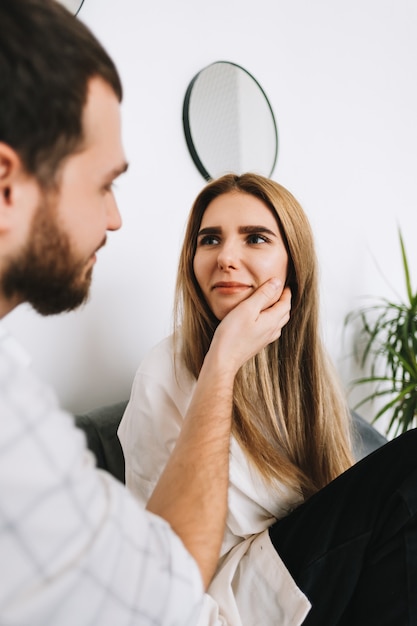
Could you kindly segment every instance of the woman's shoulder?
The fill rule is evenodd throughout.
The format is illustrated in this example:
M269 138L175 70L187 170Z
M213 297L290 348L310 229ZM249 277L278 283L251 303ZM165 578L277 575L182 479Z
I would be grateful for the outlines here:
M175 380L176 382L181 381L186 384L187 389L190 384L195 382L191 375L186 369L180 353L180 345L178 340L172 334L165 337L152 347L142 360L137 371L137 375L142 376L148 376L158 380L167 382Z
M172 335L169 335L158 342L145 354L140 362L137 370L137 374L148 374L160 372L166 373L166 371L172 369L174 360L174 340Z
M145 355L140 362L139 369L155 366L159 367L164 363L168 363L172 365L174 362L181 363L180 348L178 340L172 334L165 337L153 346Z

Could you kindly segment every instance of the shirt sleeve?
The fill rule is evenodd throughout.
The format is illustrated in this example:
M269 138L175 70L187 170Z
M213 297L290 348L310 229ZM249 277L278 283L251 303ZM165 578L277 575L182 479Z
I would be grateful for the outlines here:
M96 469L93 455L86 448L84 434L74 426L73 418L60 409L51 390L43 384L7 350L0 334L0 623L4 626L73 626L175 625L196 623L203 595L203 587L198 567L167 523L141 508L123 485L104 472Z
M310 610L312 604L298 587L271 543L267 529L246 539L233 548L222 561L205 597L203 606L197 626L245 626L249 624L267 626L301 626Z

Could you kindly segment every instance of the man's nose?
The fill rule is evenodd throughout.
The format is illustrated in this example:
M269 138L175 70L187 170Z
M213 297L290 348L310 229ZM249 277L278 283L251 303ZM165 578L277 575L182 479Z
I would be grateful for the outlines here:
M107 216L107 230L113 231L117 230L121 227L122 223L121 215L120 214L116 200L112 194L108 197Z

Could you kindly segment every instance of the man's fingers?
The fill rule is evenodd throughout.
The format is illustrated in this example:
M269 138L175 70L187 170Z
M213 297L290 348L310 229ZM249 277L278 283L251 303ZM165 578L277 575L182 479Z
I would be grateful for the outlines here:
M278 308L279 304L282 311L283 316L289 315L289 313L291 309L291 298L292 296L291 291L289 287L285 287L281 294L281 295L278 301L271 306L277 305Z
M238 369L250 358L256 354L267 345L279 338L282 329L290 318L291 302L291 293L289 288L282 289L282 281L275 279L271 279L259 287L255 293L235 307L223 320L217 328L211 346L211 350L216 346L220 346L220 352L227 352L227 360L230 367Z
M277 278L271 278L260 286L254 294L249 299L252 305L260 312L268 308L277 302L282 292L283 288L282 281Z
M270 341L273 341L280 337L282 329L288 322L290 318L291 304L291 292L289 288L285 287L277 301L273 303L270 307L260 312L260 316L264 317L266 322L269 326L271 334Z

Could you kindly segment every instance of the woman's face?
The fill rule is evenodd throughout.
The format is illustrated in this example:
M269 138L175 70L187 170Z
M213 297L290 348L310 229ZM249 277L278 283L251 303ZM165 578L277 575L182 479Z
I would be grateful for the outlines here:
M193 264L195 276L209 306L217 319L222 320L235 306L248 297L263 283L271 277L278 277L285 284L288 262L288 257L275 216L264 202L256 197L246 193L233 191L223 194L214 199L207 207L201 222Z

